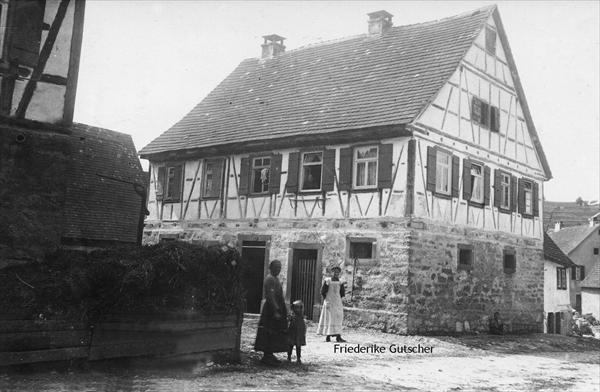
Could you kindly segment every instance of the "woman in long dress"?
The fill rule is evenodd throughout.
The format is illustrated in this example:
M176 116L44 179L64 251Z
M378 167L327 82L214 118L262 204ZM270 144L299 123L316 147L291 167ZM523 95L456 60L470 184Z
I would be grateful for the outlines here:
M278 278L281 268L281 262L277 260L273 260L269 265L270 273L265 279L263 285L263 290L264 302L261 311L255 344L255 351L263 351L264 355L261 361L268 365L274 365L281 362L272 354L278 352L287 352L288 348L287 329L287 312L281 284Z
M318 326L317 333L321 335L326 335L326 341L330 342L331 336L335 336L337 342L346 342L341 336L343 317L343 308L342 299L345 295L345 283L342 283L339 278L341 268L336 266L332 268L333 276L324 280L321 290L321 294L324 300Z

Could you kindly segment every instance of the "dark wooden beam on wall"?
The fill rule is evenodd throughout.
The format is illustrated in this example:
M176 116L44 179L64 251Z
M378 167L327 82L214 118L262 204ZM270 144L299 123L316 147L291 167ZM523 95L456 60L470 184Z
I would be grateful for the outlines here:
M73 120L74 109L76 96L82 42L85 8L85 1L79 1L75 0L75 6L73 26L70 50L69 66L67 78L67 85L65 97L63 116L63 122L66 124L71 124Z
M411 139L408 143L407 170L406 194L405 203L405 216L410 217L414 212L414 201L415 179L415 171L416 149L416 139Z
M25 87L22 97L15 114L16 118L24 118L25 114L33 96L37 83L41 76L48 60L50 56L60 29L64 20L70 0L62 0L59 6L54 20L51 26L46 39L40 53L38 62L33 71L31 78Z

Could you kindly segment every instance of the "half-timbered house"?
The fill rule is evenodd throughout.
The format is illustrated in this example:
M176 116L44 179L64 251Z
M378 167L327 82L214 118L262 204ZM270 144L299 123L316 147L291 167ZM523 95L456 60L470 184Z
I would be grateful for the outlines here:
M542 204L543 182L552 177L527 104L498 10L493 6L432 22L394 27L391 14L381 11L369 14L367 34L286 51L281 35L265 35L261 58L246 59L185 117L141 150L141 157L150 160L150 191L145 242L176 239L204 242L218 241L239 246L250 267L246 279L248 311L259 312L262 279L269 259L283 261L282 279L288 300L303 298L309 316L315 317L320 301L318 289L322 277L332 265L341 265L348 284L346 321L401 333L487 329L487 317L497 310L513 329L541 330L543 317L543 255Z
M145 208L145 189L147 185L132 138L125 134L83 124L73 123L73 117L84 21L85 0L0 0L0 268L15 263L43 260L46 254L60 246L80 248L92 248L140 242Z

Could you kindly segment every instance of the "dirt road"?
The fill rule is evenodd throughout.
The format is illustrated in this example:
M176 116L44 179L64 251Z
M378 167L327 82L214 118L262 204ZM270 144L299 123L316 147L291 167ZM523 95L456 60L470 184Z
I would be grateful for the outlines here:
M55 372L46 371L23 374L0 375L0 391L204 391L227 390L323 390L456 391L600 391L600 341L541 334L524 336L490 336L484 335L449 337L398 336L360 329L349 329L344 336L349 342L339 345L324 342L323 337L315 335L315 324L309 324L307 346L303 348L303 364L283 362L279 367L269 368L259 362L261 355L252 351L256 320L248 320L244 322L242 344L243 358L241 364L222 364L212 363L171 367L157 367L155 362L147 362L134 368L118 368ZM422 353L405 353L411 348L420 346ZM362 353L347 352L359 350L364 346Z

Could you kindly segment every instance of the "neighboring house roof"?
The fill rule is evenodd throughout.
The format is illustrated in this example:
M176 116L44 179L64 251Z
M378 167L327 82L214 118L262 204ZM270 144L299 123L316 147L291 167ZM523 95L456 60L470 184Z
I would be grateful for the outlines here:
M137 238L142 196L136 192L133 184L137 184L138 192L145 189L147 180L144 176L131 135L81 124L74 124L69 128L71 139L71 160L68 172L66 199L64 214L64 230L63 237L74 239L129 242L135 242Z
M583 288L591 288L600 289L600 264L598 263L597 262L591 272L589 272L587 276L579 285Z
M494 16L507 56L534 144L548 178L552 176L532 122L512 57L496 7L491 6L436 21L396 27L380 36L362 35L305 47L283 53L272 59L246 59L203 100L182 119L140 151L142 158L171 151L192 151L220 145L320 134L376 127L405 125L414 120L449 79L491 15Z
M544 233L544 240L543 245L544 255L545 259L563 266L566 267L572 267L576 265L571 260L556 244L550 237L548 234Z
M561 250L567 254L571 253L575 248L591 234L600 229L599 225L593 226L586 225L584 226L577 226L564 228L557 232L551 232L549 235L555 243L559 246Z
M579 205L574 202L562 202L544 201L544 227L548 230L552 230L556 222L562 222L563 227L568 227L586 225L589 223L589 219L600 212L600 205Z

